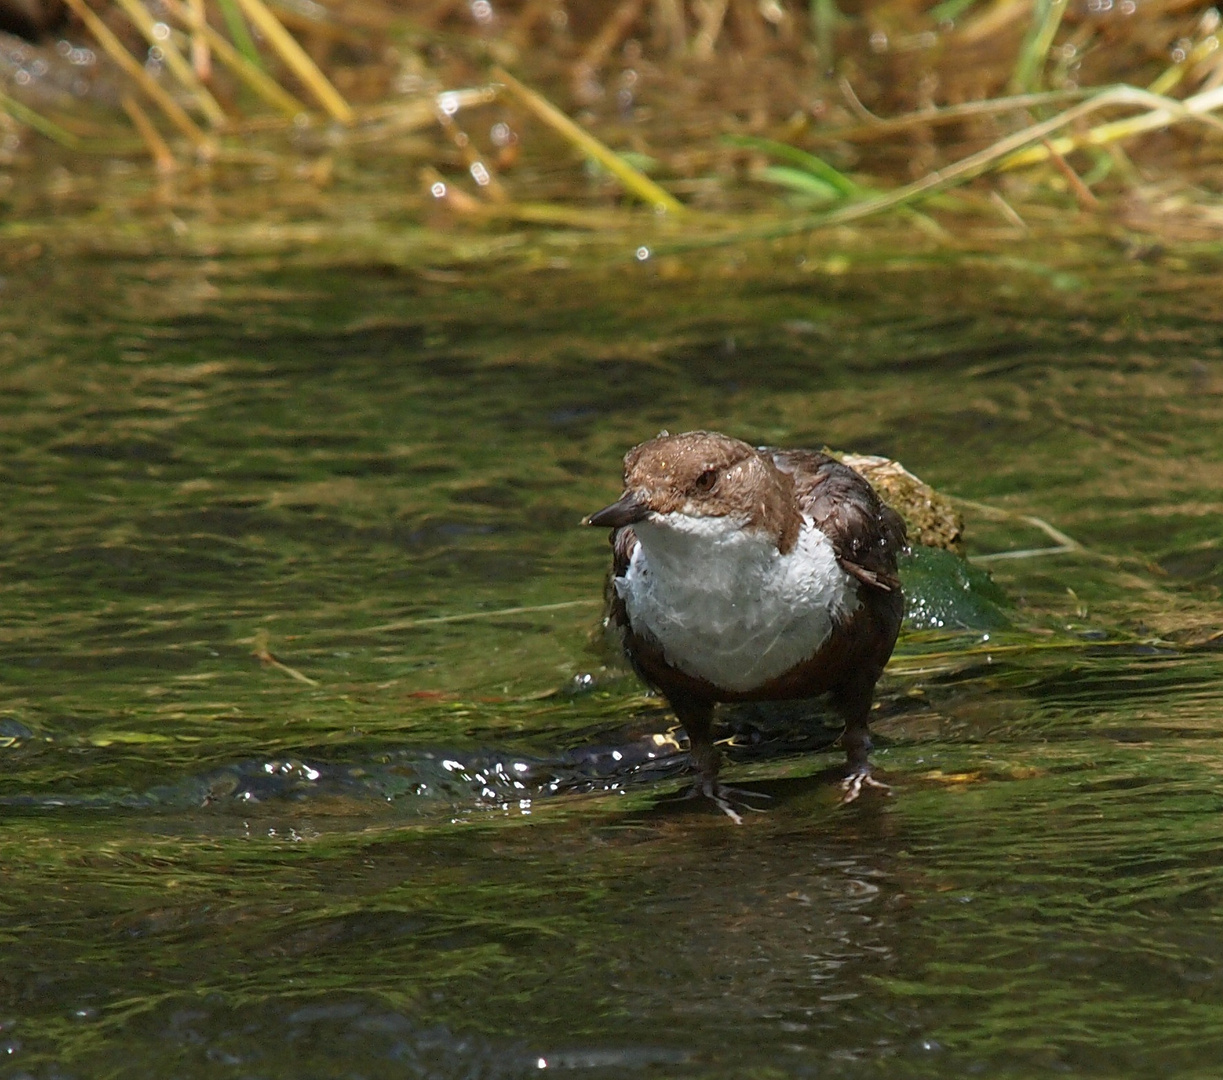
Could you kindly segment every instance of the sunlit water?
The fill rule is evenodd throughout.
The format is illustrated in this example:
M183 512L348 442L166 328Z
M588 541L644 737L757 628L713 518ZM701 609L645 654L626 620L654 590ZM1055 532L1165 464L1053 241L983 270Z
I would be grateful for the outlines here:
M1214 1076L1223 1051L1222 784L1223 364L1214 268L1121 266L1088 285L1029 263L901 264L836 274L705 257L591 274L278 270L218 261L25 265L3 278L0 426L4 485L0 713L0 1075L16 1077L516 1077L557 1071L592 1076ZM995 509L966 509L968 549L999 585L907 567L914 617L879 693L877 764L895 791L842 809L827 772L839 759L826 718L748 709L726 713L732 780L772 798L741 826L682 793L684 758L665 708L612 661L597 633L607 538L577 522L617 494L622 451L659 430L704 426L772 444L838 447L896 457L943 491ZM1083 550L1031 555L1054 544L1027 516L1051 522Z

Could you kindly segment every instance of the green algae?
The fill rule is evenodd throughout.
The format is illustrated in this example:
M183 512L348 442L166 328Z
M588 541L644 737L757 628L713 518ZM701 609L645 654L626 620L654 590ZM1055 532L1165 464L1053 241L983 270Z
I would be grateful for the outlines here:
M1011 624L1006 612L1009 603L1004 593L985 572L952 553L941 549L917 546L903 559L902 578L906 599L906 622L915 629L982 630L1003 629Z

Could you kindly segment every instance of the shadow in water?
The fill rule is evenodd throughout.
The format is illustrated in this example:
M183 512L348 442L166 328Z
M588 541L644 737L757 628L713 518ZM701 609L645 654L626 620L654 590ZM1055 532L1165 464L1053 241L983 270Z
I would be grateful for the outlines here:
M641 733L639 728L589 732L589 741L545 757L491 750L404 749L353 762L328 762L290 755L238 761L204 773L140 791L60 791L0 796L0 806L35 809L69 808L151 810L236 809L246 813L259 804L282 802L308 803L316 812L341 806L350 814L362 808L389 807L408 817L430 817L482 809L529 809L533 801L565 794L610 793L675 779L689 771L687 740L678 726L664 732ZM839 730L811 722L811 702L730 707L721 718L722 746L730 762L759 762L827 749L839 739ZM12 745L34 737L34 733L13 723L0 732ZM821 773L827 783L841 777L838 768Z

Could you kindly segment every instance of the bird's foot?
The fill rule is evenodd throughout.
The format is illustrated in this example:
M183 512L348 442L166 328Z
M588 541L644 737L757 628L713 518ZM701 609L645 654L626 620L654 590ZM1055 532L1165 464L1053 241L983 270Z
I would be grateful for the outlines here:
M682 798L686 800L705 796L737 824L742 824L743 820L739 809L762 813L761 809L748 805L741 800L748 798L768 799L772 797L762 792L757 792L726 786L713 779L702 779L695 782ZM738 809L733 801L737 800Z
M841 800L841 805L847 805L858 799L864 787L876 788L885 796L891 796L893 792L889 785L875 778L872 773L869 765L862 765L852 768L843 780L841 786L844 793Z

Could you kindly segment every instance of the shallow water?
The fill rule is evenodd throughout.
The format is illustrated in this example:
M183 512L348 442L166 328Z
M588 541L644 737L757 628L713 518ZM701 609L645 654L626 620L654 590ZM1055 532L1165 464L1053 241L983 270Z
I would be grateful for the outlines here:
M1089 280L1013 259L748 264L726 254L598 271L299 269L222 259L22 263L4 274L0 326L4 491L0 692L0 1075L18 1077L514 1077L554 1070L592 1076L1214 1075L1223 1046L1220 820L1223 352L1215 265L1127 262L1107 252ZM841 809L826 771L839 760L835 728L767 710L728 712L733 781L773 797L740 828L701 801L681 801L684 761L665 710L609 658L597 632L606 538L576 523L618 493L619 455L655 430L699 425L774 444L832 446L893 456L967 507L968 550L1008 599L916 563L906 570L915 615L879 692L877 764L895 792ZM1032 555L1054 543L1029 517L1050 521L1083 548Z

